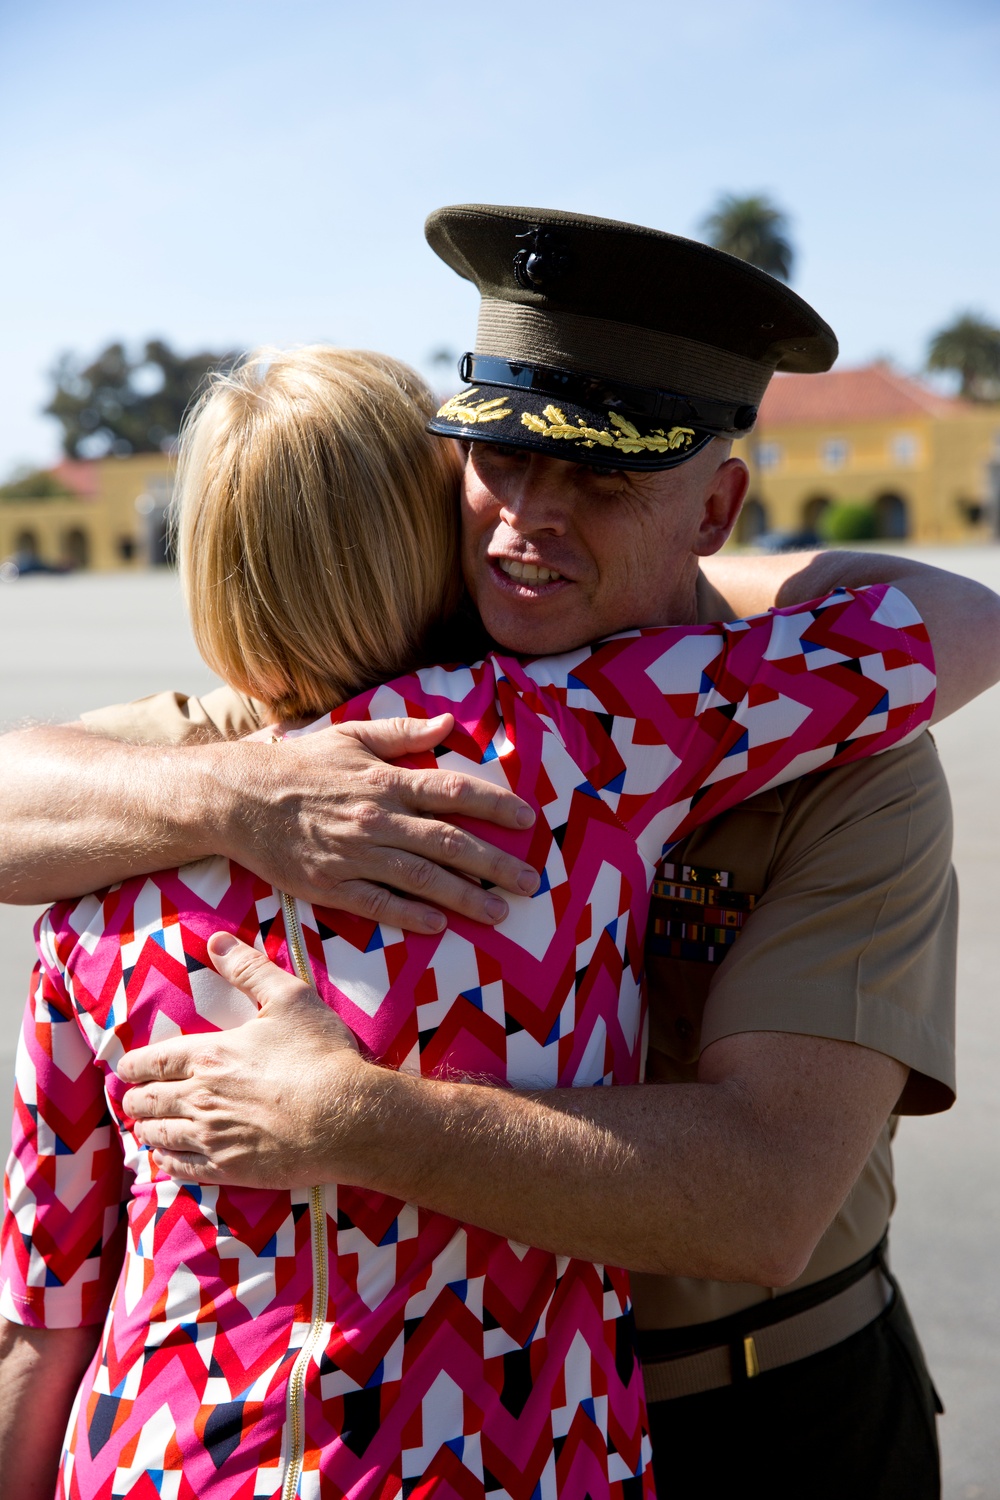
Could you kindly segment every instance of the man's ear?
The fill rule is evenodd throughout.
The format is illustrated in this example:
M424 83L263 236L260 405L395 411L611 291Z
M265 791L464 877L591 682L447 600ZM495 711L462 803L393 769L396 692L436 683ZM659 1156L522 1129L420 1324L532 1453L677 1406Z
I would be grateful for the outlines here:
M730 457L719 465L711 479L705 502L702 521L693 551L697 556L709 556L717 552L728 539L737 520L749 486L749 471L742 459Z

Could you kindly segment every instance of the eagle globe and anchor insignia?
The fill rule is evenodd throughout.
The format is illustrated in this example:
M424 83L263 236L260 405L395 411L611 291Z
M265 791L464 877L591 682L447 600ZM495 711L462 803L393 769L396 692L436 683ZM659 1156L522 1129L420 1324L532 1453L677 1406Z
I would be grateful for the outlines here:
M566 272L570 263L570 258L558 236L551 231L540 226L534 226L514 237L523 246L515 254L513 262L514 276L519 286L526 290L545 291Z
M673 425L667 432L660 428L644 434L620 412L608 410L606 415L610 425L595 425L601 420L595 413L589 418L578 413L569 418L562 407L550 402L540 414L529 410L516 411L517 395L511 389L498 396L475 400L481 387L473 386L445 401L436 414L439 419L461 423L463 427L496 423L519 417L520 426L529 430L535 439L541 438L591 450L601 448L631 455L669 453L690 448L696 439L693 427ZM573 261L558 233L536 224L514 235L519 246L513 258L513 274L520 288L550 294L553 284L565 276ZM517 441L509 432L500 441Z

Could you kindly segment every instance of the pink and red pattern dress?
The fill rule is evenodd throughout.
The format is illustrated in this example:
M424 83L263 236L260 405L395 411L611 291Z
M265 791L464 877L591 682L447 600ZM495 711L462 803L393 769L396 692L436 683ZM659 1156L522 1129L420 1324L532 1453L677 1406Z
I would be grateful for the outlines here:
M319 992L355 1032L367 1053L387 1066L429 1076L472 1076L519 1088L592 1087L640 1080L644 1024L640 969L651 880L666 845L693 826L771 784L896 745L916 735L929 718L935 678L927 633L907 598L879 586L731 625L632 631L557 658L526 661L498 653L479 665L428 669L363 695L331 718L454 712L457 727L435 762L508 785L539 811L534 829L499 839L543 871L537 895L511 901L510 917L494 931L453 916L443 936L417 936L282 898L272 887L223 857L129 881L46 913L18 1058L13 1149L7 1169L0 1313L29 1327L105 1326L68 1427L58 1495L86 1500L255 1500L278 1496L486 1500L636 1500L653 1492L626 1273L527 1247L393 1198L347 1186L278 1191L188 1186L157 1172L131 1132L114 1066L126 1050L161 1038L237 1025L254 1009L213 971L205 946L211 933L228 928L288 968L297 928Z

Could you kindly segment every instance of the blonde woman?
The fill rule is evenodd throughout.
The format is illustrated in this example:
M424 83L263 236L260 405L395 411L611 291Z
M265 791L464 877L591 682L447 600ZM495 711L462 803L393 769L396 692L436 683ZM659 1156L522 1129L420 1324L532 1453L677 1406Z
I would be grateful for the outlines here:
M505 842L539 869L542 883L494 931L456 917L444 933L416 935L293 900L223 857L129 881L46 912L19 1055L13 1151L7 1173L0 1313L17 1331L6 1391L29 1431L45 1398L43 1364L18 1354L48 1331L90 1329L94 1351L71 1412L49 1411L47 1433L68 1425L63 1454L8 1442L0 1466L45 1485L59 1467L59 1496L250 1496L541 1495L594 1500L651 1493L650 1456L625 1272L529 1248L358 1185L315 1181L271 1190L182 1183L159 1170L123 1107L116 1063L145 1042L238 1025L253 1007L217 975L211 957L242 940L317 990L357 1037L358 1062L430 1077L470 1076L519 1087L586 1087L639 1081L643 1016L638 963L653 871L666 843L766 784L885 749L918 733L931 717L934 679L926 630L910 600L881 585L725 626L630 629L564 656L530 660L496 652L471 665L427 666L428 639L456 602L458 459L450 444L425 434L432 399L413 373L386 357L317 348L259 355L213 385L186 427L181 468L180 555L196 639L207 662L233 685L270 705L274 741L337 721L408 714L428 717L427 759L450 765L510 786L536 810L535 825ZM888 681L855 668L893 655Z

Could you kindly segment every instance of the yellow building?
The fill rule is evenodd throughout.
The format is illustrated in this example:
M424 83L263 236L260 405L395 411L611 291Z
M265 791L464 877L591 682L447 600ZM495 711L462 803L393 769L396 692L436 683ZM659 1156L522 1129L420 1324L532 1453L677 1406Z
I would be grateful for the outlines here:
M872 505L879 536L927 541L966 541L1000 536L1000 404L975 404L944 397L882 363L816 375L778 375L767 388L754 436L734 447L751 469L751 484L736 540L750 543L765 532L817 532L829 507L839 503ZM165 562L165 513L173 488L173 458L156 453L83 461L65 460L50 472L65 493L45 499L14 499L0 495L0 561L19 557L98 570L135 569Z
M942 396L881 362L864 367L813 375L779 375L770 383L753 437L735 447L751 468L751 485L737 540L749 542L766 532L815 532L821 528L823 514L835 503L873 506L879 536L937 542L985 539L1000 534L1000 404L975 404Z
M65 460L49 472L65 493L42 499L0 497L0 559L35 559L49 565L104 570L133 569L162 563L165 559L165 512L173 490L174 459L165 454L154 453L90 460Z

